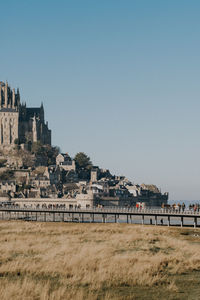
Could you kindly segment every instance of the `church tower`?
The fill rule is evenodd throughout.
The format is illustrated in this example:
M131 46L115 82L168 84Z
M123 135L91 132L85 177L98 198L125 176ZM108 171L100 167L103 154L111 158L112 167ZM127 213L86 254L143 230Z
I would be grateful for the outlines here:
M15 89L11 90L11 89L8 85L8 83L0 82L0 148L3 148L8 149L13 147L16 139L18 139L18 135L19 113L19 105L18 107L19 94L15 94Z

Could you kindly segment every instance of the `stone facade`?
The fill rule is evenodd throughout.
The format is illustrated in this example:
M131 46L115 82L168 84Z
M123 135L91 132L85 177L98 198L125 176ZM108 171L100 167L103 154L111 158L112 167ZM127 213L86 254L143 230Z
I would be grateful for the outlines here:
M16 93L15 89L11 89L7 82L0 82L0 148L8 149L13 147L17 141L21 144L27 144L35 142L41 142L41 144L47 144L51 145L51 130L48 129L48 123L45 123L44 116L44 109L42 103L40 108L27 108L26 104L21 104L20 99L20 94L18 88Z
M71 159L71 157L67 154L69 153L60 153L56 158L56 165L60 167L62 169L66 171L76 171L75 161Z
M91 183L99 181L98 180L98 168L92 168L91 173L91 180L90 178Z
M3 193L7 193L11 192L15 193L16 191L16 182L14 181L1 181L0 184L0 192Z

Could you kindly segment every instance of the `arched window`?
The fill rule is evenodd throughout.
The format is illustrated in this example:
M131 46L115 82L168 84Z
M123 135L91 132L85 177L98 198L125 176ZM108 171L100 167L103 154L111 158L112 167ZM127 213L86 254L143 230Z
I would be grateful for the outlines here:
M3 144L3 124L1 122L1 144Z
M12 125L10 123L10 129L9 127L10 131L9 129L10 133L10 144L12 144Z

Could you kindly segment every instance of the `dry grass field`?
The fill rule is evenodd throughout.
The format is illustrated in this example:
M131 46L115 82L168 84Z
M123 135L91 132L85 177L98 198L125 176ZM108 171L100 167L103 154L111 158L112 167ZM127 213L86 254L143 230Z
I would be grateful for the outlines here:
M124 299L200 299L200 229L173 228L149 226L120 224L87 224L55 223L41 223L14 221L0 222L0 300L23 299L57 300L62 299Z

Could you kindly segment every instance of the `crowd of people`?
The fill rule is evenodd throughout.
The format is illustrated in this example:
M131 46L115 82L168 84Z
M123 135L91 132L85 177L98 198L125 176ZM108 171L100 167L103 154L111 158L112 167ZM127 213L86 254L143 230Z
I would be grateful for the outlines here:
M171 205L169 204L162 204L162 208L171 210L175 212L183 212L187 209L185 203L183 202L182 204L180 203L177 204L175 203ZM190 211L199 212L200 210L200 204L196 203L197 204L190 204L188 207L188 208Z
M199 212L200 210L200 204L190 204L189 206L189 210L193 210L195 212Z

